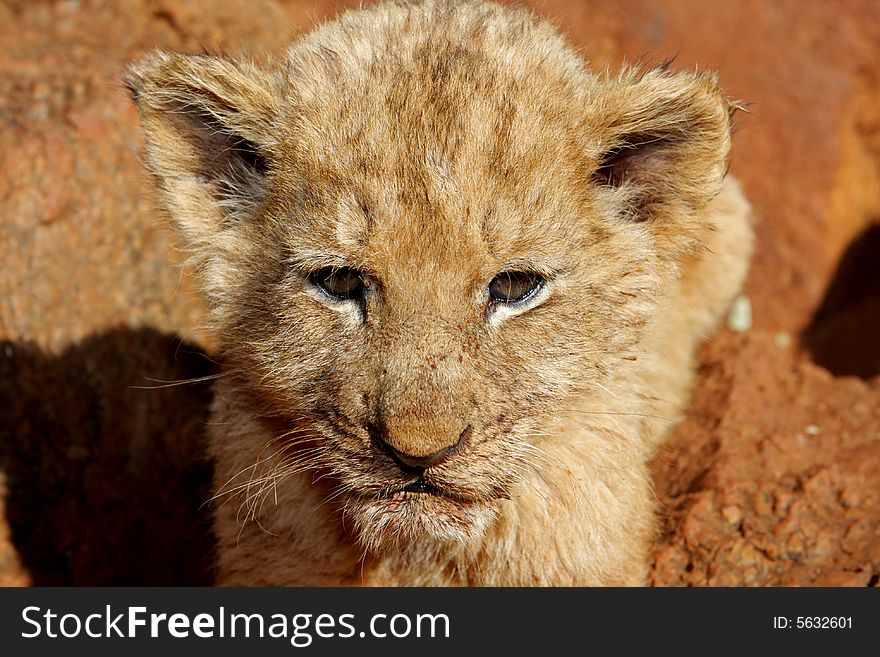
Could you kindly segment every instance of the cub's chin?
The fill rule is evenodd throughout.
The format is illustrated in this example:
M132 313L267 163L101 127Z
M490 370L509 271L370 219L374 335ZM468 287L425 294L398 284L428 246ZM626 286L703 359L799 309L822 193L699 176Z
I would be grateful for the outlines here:
M417 492L402 490L386 496L352 496L345 506L345 516L353 523L358 540L369 552L378 553L391 549L400 549L414 543L424 544L426 540L444 544L455 544L461 549L480 544L496 513L497 500L468 500L447 496L437 492Z

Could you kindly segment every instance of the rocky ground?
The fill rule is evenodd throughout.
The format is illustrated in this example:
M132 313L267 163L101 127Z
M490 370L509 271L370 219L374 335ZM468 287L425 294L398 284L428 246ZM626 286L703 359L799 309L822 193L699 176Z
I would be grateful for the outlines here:
M210 538L201 506L210 472L201 443L208 393L205 384L163 387L163 381L211 375L210 343L200 328L202 306L157 213L138 159L140 144L134 111L118 80L124 64L152 48L275 53L297 32L355 2L306 1L142 0L103 2L0 0L0 254L0 584L210 584ZM880 5L870 0L841 1L541 0L532 4L554 17L597 68L639 58L658 61L676 55L674 67L716 67L729 96L754 103L740 116L731 166L754 203L758 244L747 288L755 320L747 332L723 329L701 351L700 383L687 417L654 461L663 530L653 554L652 583L659 585L877 585L880 566L880 122Z

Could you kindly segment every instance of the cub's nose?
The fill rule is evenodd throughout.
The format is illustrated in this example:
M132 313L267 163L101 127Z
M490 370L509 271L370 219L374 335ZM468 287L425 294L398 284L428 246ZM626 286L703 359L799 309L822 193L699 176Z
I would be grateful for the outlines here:
M461 449L471 432L471 427L469 424L461 433L455 443L434 452L423 455L416 455L400 449L391 444L385 432L378 432L377 438L385 450L400 464L408 469L423 470L442 463Z

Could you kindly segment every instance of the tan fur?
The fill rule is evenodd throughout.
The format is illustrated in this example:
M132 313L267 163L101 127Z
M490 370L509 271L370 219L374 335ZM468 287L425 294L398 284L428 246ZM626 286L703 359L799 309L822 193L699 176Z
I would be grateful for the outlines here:
M263 69L225 58L157 53L130 68L127 80L140 108L149 167L202 276L226 370L218 383L210 431L216 474L219 581L224 584L612 585L644 583L655 509L647 463L666 431L680 417L692 384L694 347L713 327L744 279L751 243L747 204L736 182L724 177L729 140L729 108L713 76L642 68L595 76L549 23L526 11L477 1L388 2L348 13L293 43L285 59ZM363 302L330 300L309 277L322 267L350 267L363 273L368 286ZM527 304L490 303L486 286L504 271L538 272L546 283ZM436 493L400 492L416 476L396 463L393 450L419 458L456 445L446 459L422 473Z

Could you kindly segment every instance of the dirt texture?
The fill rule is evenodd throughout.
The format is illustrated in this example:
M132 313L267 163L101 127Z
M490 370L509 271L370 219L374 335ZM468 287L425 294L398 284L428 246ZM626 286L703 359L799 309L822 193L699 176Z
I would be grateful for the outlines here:
M212 376L211 342L201 327L204 308L154 202L150 183L139 162L140 139L135 112L119 81L124 64L151 50L246 52L256 59L279 50L299 32L355 3L308 0L213 0L0 1L0 282L0 584L210 584L213 546L204 505L211 469L202 452L209 390L204 380L178 386L166 382ZM747 0L541 0L530 3L556 20L597 69L639 59L656 62L675 56L673 68L715 68L729 96L751 103L747 113L738 113L731 167L754 205L758 243L746 291L755 321L745 333L722 328L702 349L699 382L686 421L677 427L653 464L662 521L650 577L654 585L878 585L880 566L880 112L880 4L870 0Z

